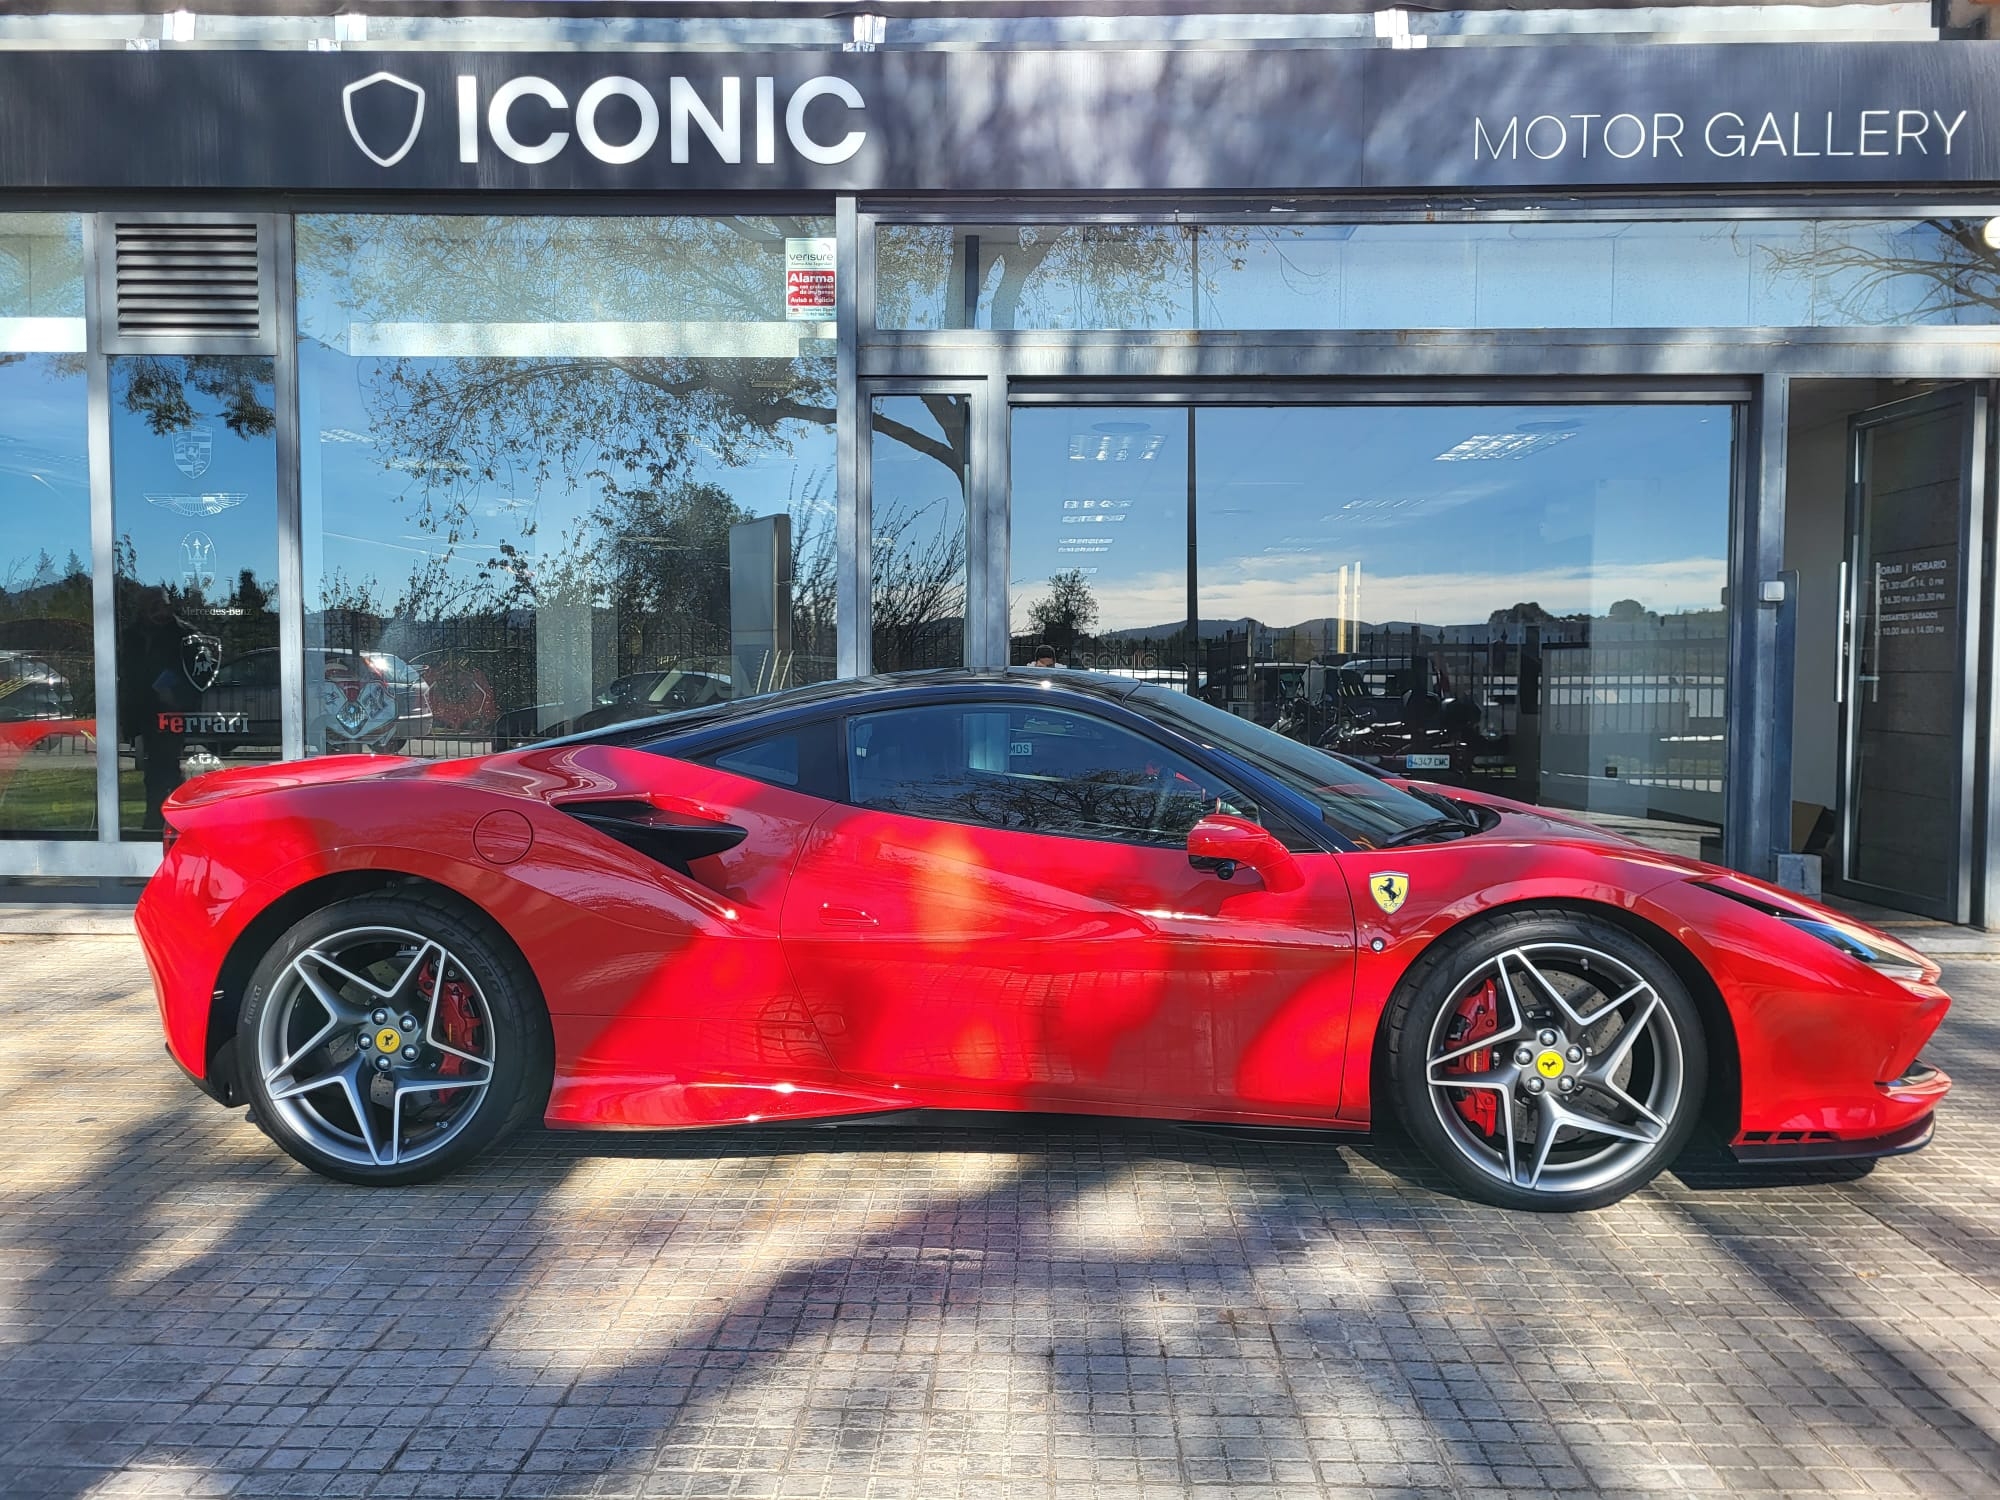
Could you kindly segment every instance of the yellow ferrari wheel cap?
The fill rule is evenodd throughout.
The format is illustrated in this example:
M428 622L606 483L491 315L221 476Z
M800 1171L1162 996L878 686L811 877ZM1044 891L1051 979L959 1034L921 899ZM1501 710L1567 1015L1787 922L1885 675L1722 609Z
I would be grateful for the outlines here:
M394 1028L384 1027L376 1034L375 1043L379 1051L385 1054L395 1052L402 1044L401 1034Z
M1546 1049L1536 1057L1534 1066L1539 1074L1546 1079L1554 1080L1564 1073L1566 1065L1563 1055L1555 1049Z
M1376 903L1385 913L1393 914L1403 905L1408 895L1409 879L1407 874L1399 872L1376 872L1369 877L1369 888Z

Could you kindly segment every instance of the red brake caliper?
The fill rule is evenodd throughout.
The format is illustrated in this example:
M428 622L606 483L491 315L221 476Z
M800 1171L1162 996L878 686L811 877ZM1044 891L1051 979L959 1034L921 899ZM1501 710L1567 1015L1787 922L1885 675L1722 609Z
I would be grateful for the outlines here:
M1496 985L1490 980L1462 1003L1449 1031L1446 1050L1456 1050L1492 1036L1499 1030ZM1461 1116L1489 1136L1498 1131L1498 1099L1490 1089L1472 1089L1461 1092L1453 1105ZM1481 1074L1489 1071L1488 1059L1483 1052L1475 1051L1442 1066L1441 1071L1451 1074Z
M470 987L461 979L447 979L438 994L436 1026L441 1039L450 1047L476 1056L481 1054L479 1033L480 1023ZM458 1077L464 1072L465 1064L462 1058L447 1053L439 1061L437 1072L440 1077ZM423 994L430 994L437 982L434 960L420 972L418 981ZM438 1097L440 1103L448 1103L456 1091L441 1092Z

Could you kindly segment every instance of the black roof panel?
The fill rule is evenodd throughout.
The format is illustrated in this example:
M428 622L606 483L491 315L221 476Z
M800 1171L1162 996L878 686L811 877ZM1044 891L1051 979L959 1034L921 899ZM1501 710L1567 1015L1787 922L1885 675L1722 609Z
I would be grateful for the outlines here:
M1018 688L1043 684L1112 701L1127 697L1139 684L1135 679L1071 669L1018 667L1001 669L943 668L838 679L610 725L541 744L656 742L740 725L747 728L760 719L788 716L797 710L847 702L860 709L871 698L889 694L905 695L927 687L960 691L981 686Z

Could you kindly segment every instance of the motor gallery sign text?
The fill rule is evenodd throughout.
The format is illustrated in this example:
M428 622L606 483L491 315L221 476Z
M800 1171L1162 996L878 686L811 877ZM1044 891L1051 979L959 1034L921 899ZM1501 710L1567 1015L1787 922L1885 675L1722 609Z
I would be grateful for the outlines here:
M1691 117L1678 112L1552 113L1473 119L1473 161L1576 160L1608 157L1626 161L1693 158L1950 158L1969 115L1966 109L1871 108L1851 112L1744 112L1725 110Z

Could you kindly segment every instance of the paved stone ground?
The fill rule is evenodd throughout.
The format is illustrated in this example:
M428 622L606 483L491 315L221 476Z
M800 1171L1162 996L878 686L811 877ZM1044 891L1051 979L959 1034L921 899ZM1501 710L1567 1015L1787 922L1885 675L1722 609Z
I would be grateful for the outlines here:
M1224 1139L1100 1125L623 1137L531 1135L450 1184L376 1193L318 1181L184 1085L164 1059L136 945L120 938L0 939L9 973L0 1018L0 1492L10 1500L113 1495L958 1496L1664 1494L2000 1494L2000 964L1964 963L1948 975L1963 999L1931 1053L1960 1080L1938 1145L1914 1159L1772 1181L1703 1154L1617 1209L1576 1217L1510 1216L1443 1196L1398 1148Z

